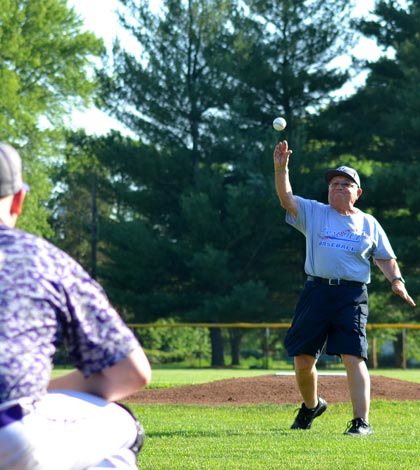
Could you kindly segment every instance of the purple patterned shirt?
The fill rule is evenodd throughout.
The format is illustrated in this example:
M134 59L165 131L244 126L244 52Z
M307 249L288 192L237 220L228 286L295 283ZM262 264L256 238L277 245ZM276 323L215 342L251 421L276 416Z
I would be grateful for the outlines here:
M87 376L113 365L128 355L139 343L109 302L101 287L93 280L81 266L65 253L43 239L17 229L11 229L0 224L0 403L22 397L40 398L46 392L52 368L52 358L58 346L64 343L74 366Z

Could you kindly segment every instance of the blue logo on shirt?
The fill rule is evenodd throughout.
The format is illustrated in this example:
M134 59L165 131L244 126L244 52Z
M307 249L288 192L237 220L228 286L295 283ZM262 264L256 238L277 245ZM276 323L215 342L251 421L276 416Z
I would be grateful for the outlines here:
M360 244L361 239L362 235L357 233L351 229L339 232L331 230L325 229L321 234L321 239L318 246L331 248L344 250L353 252L358 251L357 248Z

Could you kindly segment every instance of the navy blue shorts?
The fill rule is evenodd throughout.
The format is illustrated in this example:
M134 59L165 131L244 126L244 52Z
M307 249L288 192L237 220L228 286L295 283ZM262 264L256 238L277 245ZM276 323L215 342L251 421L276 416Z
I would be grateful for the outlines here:
M366 327L368 315L368 294L366 285L356 286L339 285L335 286L307 281L299 299L291 326L287 333L285 340L285 346L289 356L297 356L303 354L319 357L325 345L325 352L330 355L349 354L367 359L368 344L366 334Z

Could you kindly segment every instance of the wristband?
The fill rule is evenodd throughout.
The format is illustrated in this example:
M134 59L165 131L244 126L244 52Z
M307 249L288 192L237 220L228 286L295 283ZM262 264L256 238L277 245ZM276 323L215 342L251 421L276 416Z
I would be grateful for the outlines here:
M392 280L391 282L392 286L395 282L399 281L403 283L404 284L405 284L405 280L401 277L397 277L393 279Z

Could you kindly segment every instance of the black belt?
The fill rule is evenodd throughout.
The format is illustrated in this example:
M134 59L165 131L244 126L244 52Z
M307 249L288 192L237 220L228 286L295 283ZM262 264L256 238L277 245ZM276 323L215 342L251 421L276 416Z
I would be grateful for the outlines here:
M0 428L2 428L17 421L21 420L25 413L22 407L18 404L14 405L10 407L2 410L0 410Z
M326 284L332 286L337 286L341 285L346 286L356 286L360 287L364 285L366 283L356 281L352 281L340 279L329 279L308 275L307 280L312 282Z

